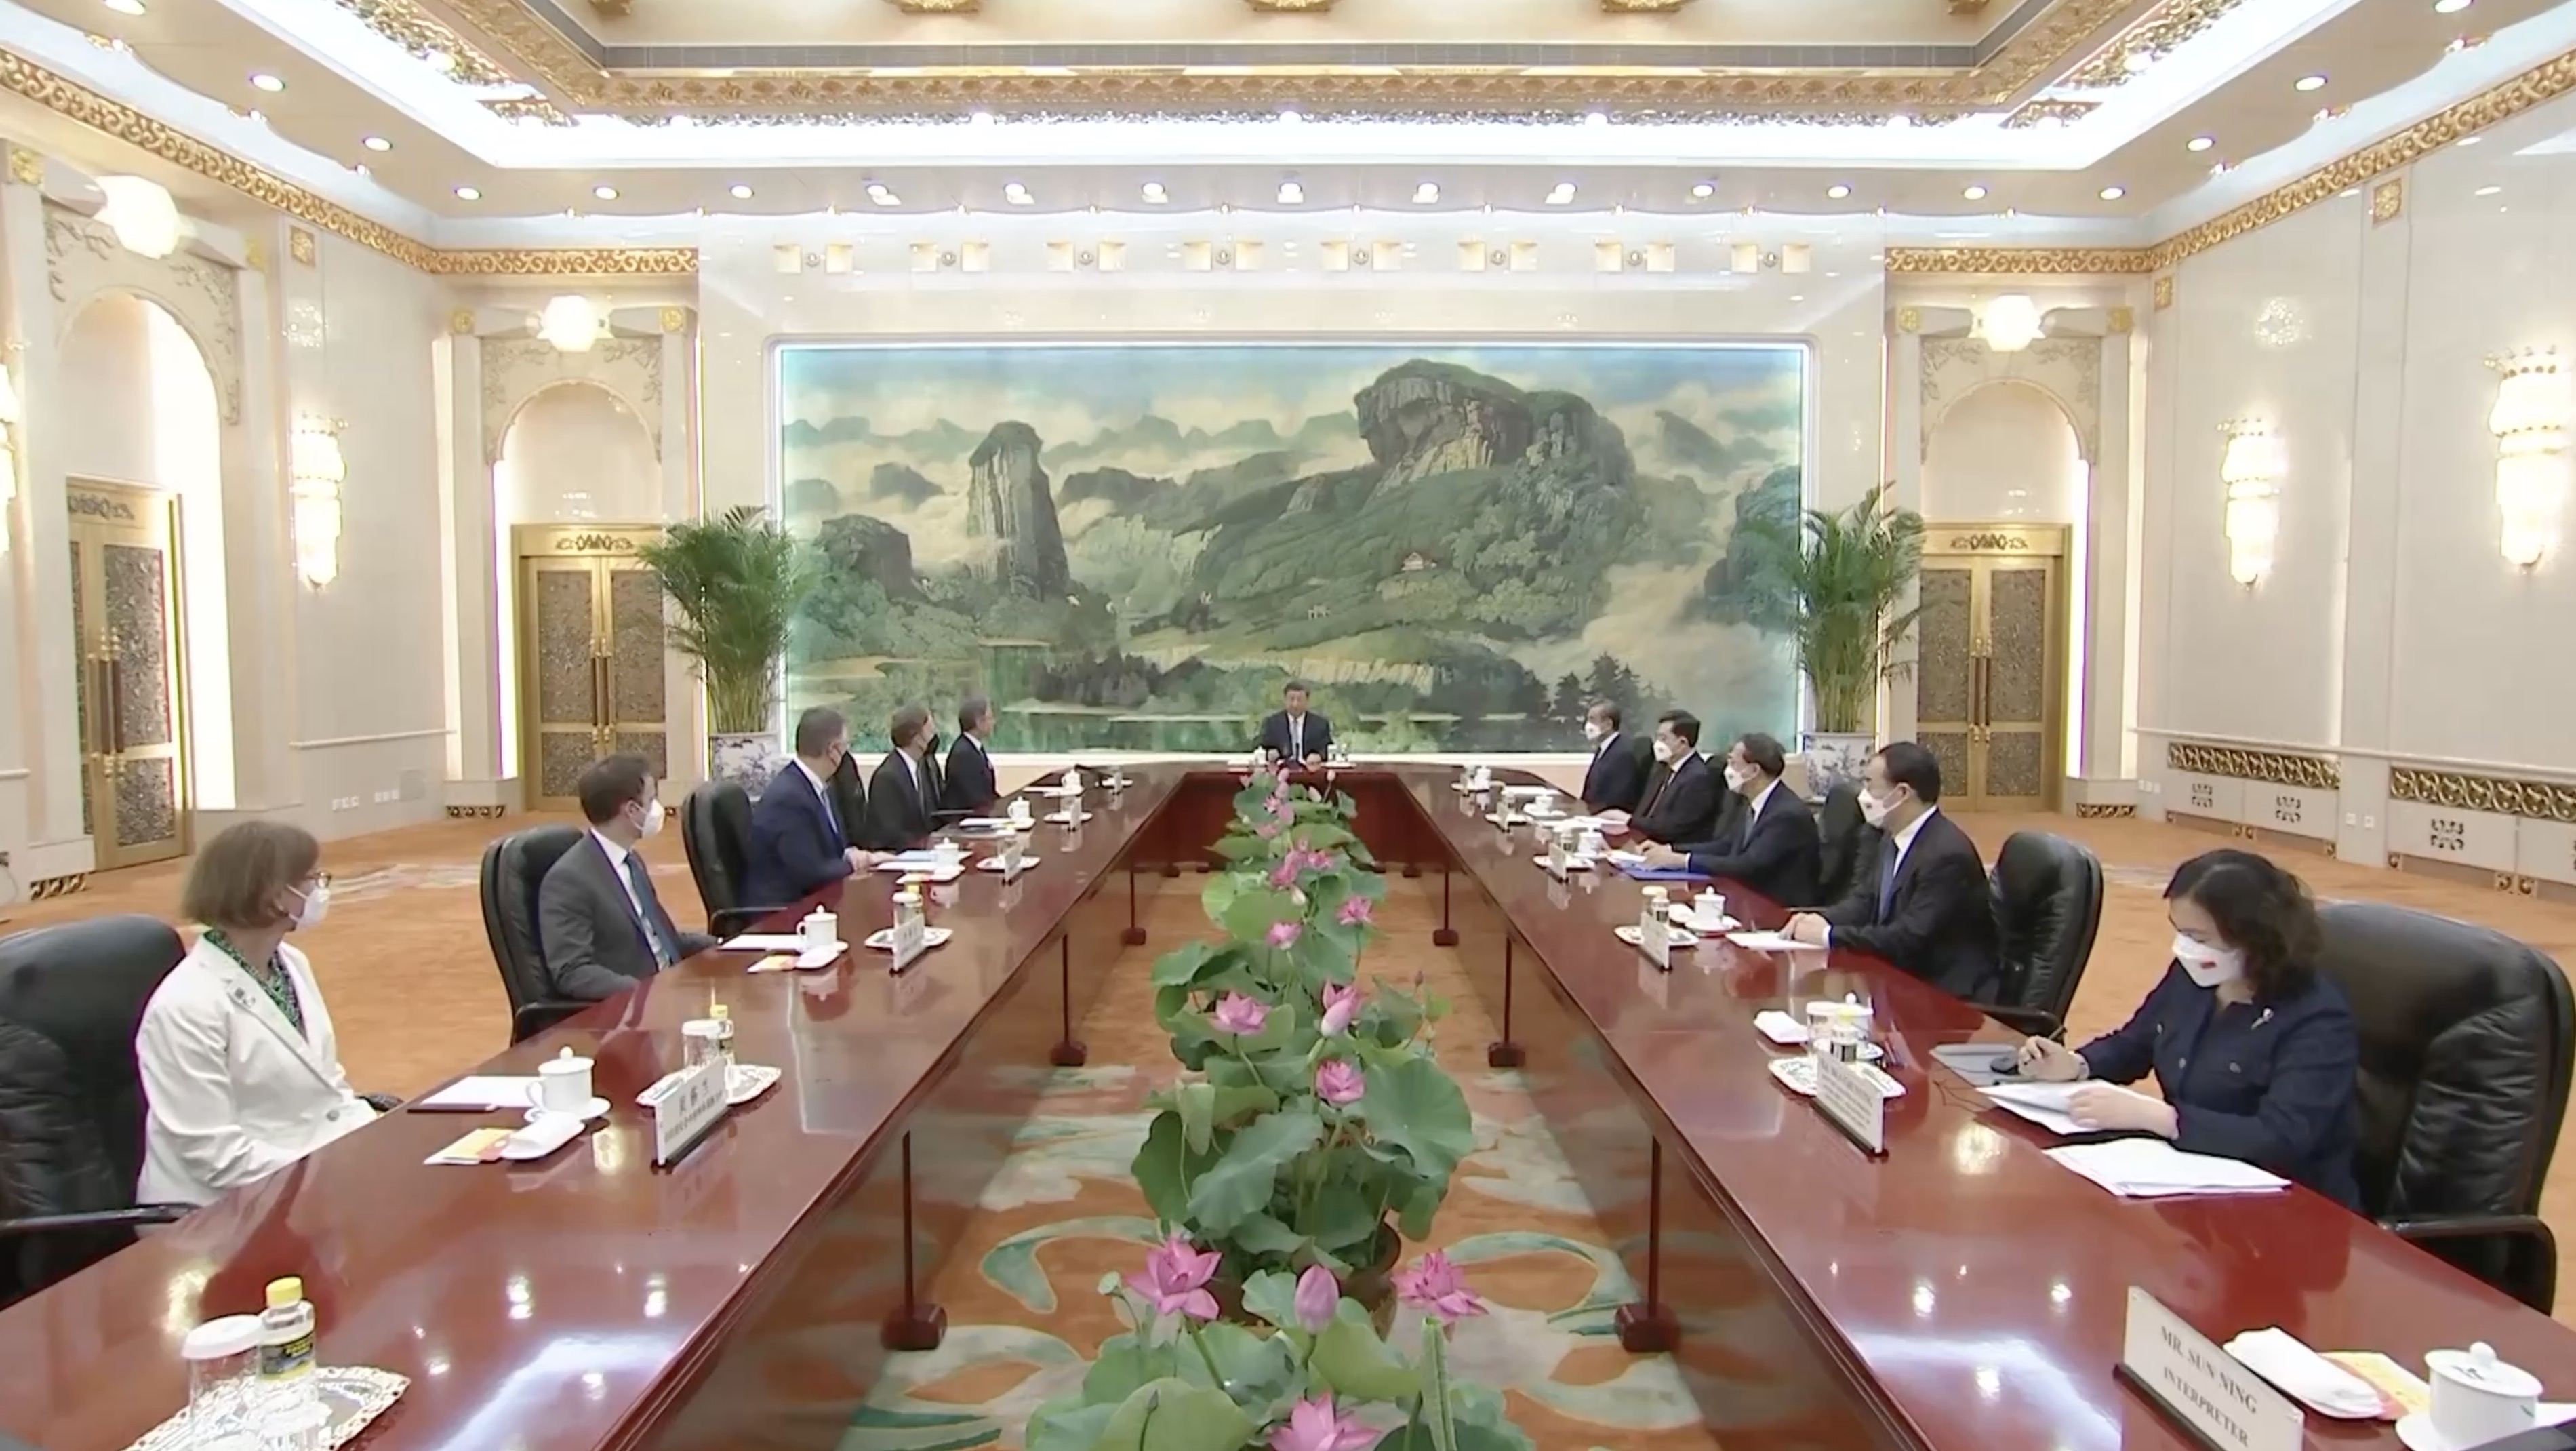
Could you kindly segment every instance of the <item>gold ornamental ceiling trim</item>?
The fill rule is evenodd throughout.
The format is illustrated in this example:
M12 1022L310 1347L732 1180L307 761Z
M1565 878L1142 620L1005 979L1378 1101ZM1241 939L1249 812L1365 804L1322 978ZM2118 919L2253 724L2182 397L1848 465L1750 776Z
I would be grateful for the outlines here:
M2165 273L2191 257L2258 230L2428 156L2576 89L2576 50L2549 59L2515 77L2177 235L2145 248L1947 248L1891 247L1883 250L1887 272L1920 275L2125 275Z
M1533 115L1596 110L1682 117L1864 112L1937 120L2010 105L2100 49L2099 35L2134 7L2135 0L2065 0L2016 33L1981 65L1948 71L1716 70L1706 68L1421 66L1242 66L1212 75L1177 66L959 66L883 71L808 69L702 71L607 69L520 0L447 0L446 8L573 110L655 121L676 113L741 120L748 113L930 119L978 110L1055 115L1267 114L1292 105L1311 115ZM2166 0L2166 6L2191 10L2223 0Z
M12 52L0 49L0 86L57 114L236 191L255 202L432 275L526 277L559 276L661 277L696 273L698 259L695 247L498 249L443 250L427 245Z

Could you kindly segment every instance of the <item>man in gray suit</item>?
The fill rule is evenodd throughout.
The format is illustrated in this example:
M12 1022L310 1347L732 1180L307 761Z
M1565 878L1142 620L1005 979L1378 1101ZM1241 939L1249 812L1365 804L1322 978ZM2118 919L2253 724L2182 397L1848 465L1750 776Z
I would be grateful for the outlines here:
M538 921L544 964L557 998L592 1002L613 997L689 955L715 945L711 936L677 930L653 891L648 868L635 848L662 827L657 781L643 757L624 753L600 760L584 771L575 789L590 831L547 872L539 890Z

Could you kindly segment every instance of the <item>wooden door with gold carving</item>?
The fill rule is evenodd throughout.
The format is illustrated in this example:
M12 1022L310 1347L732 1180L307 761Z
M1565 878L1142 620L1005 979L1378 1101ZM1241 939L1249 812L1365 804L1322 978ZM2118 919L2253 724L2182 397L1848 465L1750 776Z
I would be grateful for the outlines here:
M596 759L620 752L645 756L658 778L667 775L668 731L663 595L657 577L634 557L638 546L659 537L660 528L649 526L541 525L517 528L521 774L527 805L532 809L572 807L579 774Z
M2054 810L2059 798L2063 763L2066 630L2064 573L2069 531L2065 526L2009 524L1927 525L1917 629L1916 736L1941 761L1945 802L1964 810Z
M190 849L190 815L177 499L166 492L74 477L66 480L72 579L72 622L78 649L75 707L83 754L83 825L92 839L95 866L103 870L171 859Z

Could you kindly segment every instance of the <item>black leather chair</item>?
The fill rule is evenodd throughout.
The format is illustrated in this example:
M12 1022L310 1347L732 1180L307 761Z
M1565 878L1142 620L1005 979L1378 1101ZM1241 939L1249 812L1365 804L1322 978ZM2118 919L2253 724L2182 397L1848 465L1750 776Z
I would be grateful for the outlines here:
M709 781L692 790L682 808L682 843L695 886L708 913L708 931L721 939L742 933L775 908L742 902L740 887L747 878L747 855L753 805L743 787L728 782Z
M1818 906L1839 902L1849 891L1869 853L1870 833L1859 807L1858 785L1844 781L1829 789L1817 810L1821 847Z
M844 842L855 845L866 840L867 824L866 784L854 757L845 754L828 782L833 806L842 828ZM780 769L795 769L792 762Z
M546 873L583 835L579 828L549 825L515 832L497 839L485 850L480 869L481 899L488 940L513 1011L512 1043L527 1039L588 1007L588 1003L554 998L544 964L538 922L538 894Z
M2350 1000L2359 1031L2359 1140L2355 1168L2365 1211L2387 1228L2542 1312L2553 1308L2556 1271L2555 1239L2537 1208L2566 1107L2576 1046L2576 1009L2565 974L2548 955L2493 930L2385 904L2353 902L2320 908L2325 940L2316 965Z
M2104 898L2104 878L2099 860L2085 847L2064 838L2043 832L2018 832L2006 839L1990 874L1990 890L2000 952L2001 981L1995 1001L1977 1005L1990 1016L2025 1034L2055 1038L2063 1034L2065 1015L2083 975L2097 935Z
M120 914L0 937L0 1306L33 1293L131 1242L137 1226L171 1222L190 1211L188 1205L136 1205L135 1191L143 1159L146 1109L133 1041L146 1003L186 950L176 930L152 917Z

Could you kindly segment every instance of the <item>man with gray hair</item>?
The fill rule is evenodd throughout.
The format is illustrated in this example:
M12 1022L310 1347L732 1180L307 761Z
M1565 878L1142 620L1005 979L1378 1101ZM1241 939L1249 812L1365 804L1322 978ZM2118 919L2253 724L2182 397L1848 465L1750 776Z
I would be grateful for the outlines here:
M868 846L881 851L902 851L932 834L937 806L936 777L925 757L933 734L930 715L922 705L908 703L892 711L887 731L891 750L877 767L869 788L868 817Z
M947 753L943 813L951 817L988 815L1000 796L996 774L988 748L996 717L990 700L982 695L970 695L961 702L956 714L960 734Z
M848 840L832 801L831 776L848 752L847 726L839 711L817 706L804 711L797 720L793 740L794 758L772 778L753 813L743 889L745 906L787 906L874 864L875 858Z

